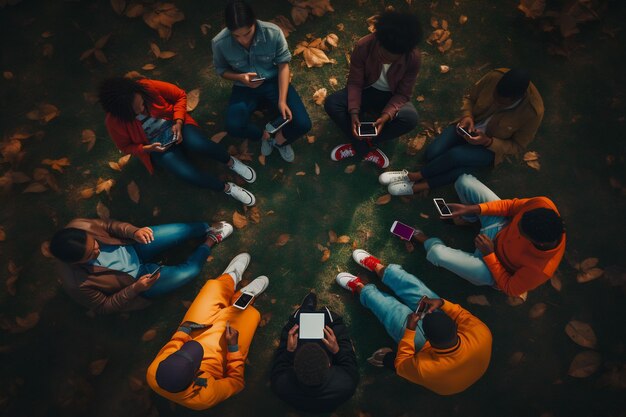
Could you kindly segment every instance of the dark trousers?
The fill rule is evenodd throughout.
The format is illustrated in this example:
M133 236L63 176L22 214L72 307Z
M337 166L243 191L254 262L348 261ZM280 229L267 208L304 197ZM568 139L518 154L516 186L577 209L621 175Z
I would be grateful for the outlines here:
M346 138L350 140L357 153L362 156L371 151L373 147L377 147L382 142L396 138L410 131L417 125L418 117L417 111L412 103L408 102L401 108L395 118L386 123L382 131L379 135L368 140L355 138L352 133L352 127L351 116L348 111L348 93L346 87L327 97L324 106L327 113L343 132ZM392 96L391 92L380 91L372 87L368 87L362 91L361 112L359 116L361 121L374 121L381 115L382 111ZM375 116L369 119L363 117L370 113Z
M215 176L209 173L201 171L191 163L185 154L198 154L216 160L225 164L230 160L230 156L226 150L222 145L216 143L205 137L199 128L193 125L185 124L182 129L183 140L181 144L172 146L166 151L161 153L157 152L150 153L151 161L156 165L172 173L176 176L184 181L202 188L208 188L217 191L223 191L225 184Z
M261 139L264 129L250 123L250 117L263 101L268 102L273 108L277 108L279 98L278 79L265 80L262 85L256 88L251 88L243 86L233 86L226 114L226 129L229 135L257 141ZM292 120L281 129L287 143L291 143L309 131L312 126L311 120L301 99L294 87L290 84L288 88L287 99L287 104L292 113Z
M468 144L463 137L457 134L455 125L452 125L445 128L442 132L425 150L425 157L428 164L421 169L421 173L431 189L453 183L461 174L468 173L472 173L473 169L480 167L493 166L495 154L484 146Z

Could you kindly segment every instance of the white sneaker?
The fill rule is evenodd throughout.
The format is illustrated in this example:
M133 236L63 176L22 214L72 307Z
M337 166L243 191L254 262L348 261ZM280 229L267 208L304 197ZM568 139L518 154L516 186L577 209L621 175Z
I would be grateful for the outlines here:
M338 284L343 288L350 291L354 292L355 288L358 283L362 283L360 279L356 276L346 272L340 272L335 279Z
M230 223L223 221L215 224L210 227L207 231L207 237L212 239L217 243L219 243L232 234L233 230L233 226Z
M381 263L379 259L375 257L368 252L362 249L355 249L352 254L354 261L370 271L374 272L377 265Z
M278 145L277 145L274 140L273 146L278 149L279 152L283 160L287 162L293 162L295 158L295 154L291 145L290 144Z
M274 139L270 137L266 140L261 139L261 154L265 156L269 156L272 153L275 142Z
M255 204L256 200L254 195L245 189L231 182L227 182L230 188L228 191L225 191L226 194L231 196L235 199L248 206L252 206Z
M394 196L413 195L414 193L413 188L414 182L395 182L397 183L392 183L388 185L388 193Z
M235 282L235 289L241 280L246 269L250 263L251 257L248 253L241 253L234 257L224 271L223 274L230 274Z
M256 173L254 169L246 165L237 159L233 157L230 158L233 160L233 165L229 167L232 170L244 179L247 183L253 183L256 179Z
M241 289L242 292L250 293L256 297L265 291L269 284L269 280L267 276L260 276L255 279L249 284Z
M382 185L387 185L398 182L411 182L408 178L408 170L403 170L401 171L390 171L382 173L379 177L379 183Z

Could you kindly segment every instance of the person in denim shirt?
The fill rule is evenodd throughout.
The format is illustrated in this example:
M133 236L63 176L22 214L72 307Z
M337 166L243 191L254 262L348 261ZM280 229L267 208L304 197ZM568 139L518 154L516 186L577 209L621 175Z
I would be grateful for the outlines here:
M289 63L291 57L286 40L280 28L274 24L257 20L251 7L243 1L235 0L229 2L225 10L226 27L212 39L213 64L217 73L224 78L234 82L226 116L226 130L232 136L248 138L256 141L261 140L261 153L266 156L270 155L275 146L280 154L285 161L292 162L295 155L290 144L311 129L311 121L299 95L289 81L290 76ZM249 123L250 116L263 100L277 107L280 116L291 121L272 136L269 132Z

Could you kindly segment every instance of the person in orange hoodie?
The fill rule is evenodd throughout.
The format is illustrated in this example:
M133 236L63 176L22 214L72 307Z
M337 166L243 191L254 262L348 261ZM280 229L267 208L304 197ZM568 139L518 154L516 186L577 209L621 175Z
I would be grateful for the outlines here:
M212 174L199 170L190 162L187 154L197 154L223 163L249 183L255 182L256 174L254 170L229 154L223 146L206 138L195 120L187 113L187 96L184 90L170 83L146 79L131 79L124 77L113 77L103 81L99 88L99 100L106 114L105 123L110 136L120 151L137 157L146 167L151 175L154 171L153 164L169 171L182 180L196 186L223 192L250 207L255 204L255 196L245 189L231 182L223 182Z
M173 337L160 351L147 370L147 382L156 393L183 406L196 410L208 409L236 394L244 388L244 366L251 342L260 320L260 314L255 308L249 305L243 310L232 305L242 291L257 297L267 288L269 281L265 276L258 277L239 291L235 291L250 260L250 255L243 253L234 258L221 276L213 280L208 280L189 308Z
M353 253L353 259L363 267L373 272L392 290L400 300L377 289L375 285L366 283L365 279L343 271L336 276L336 282L344 288L350 290L359 297L361 304L371 310L384 326L388 333L398 344L398 351L394 361L391 349L379 349L374 355L374 360L395 370L398 375L441 395L451 395L464 391L482 377L491 361L492 335L485 324L460 306L440 298L415 276L407 272L399 265L384 265L381 261L362 249L356 249Z
M427 260L436 265L447 269L476 285L487 285L492 286L511 296L519 296L539 286L552 277L559 265L565 251L566 235L563 221L554 203L546 197L502 200L492 191L471 175L465 174L456 179L455 188L463 204L448 204L455 223L462 224L480 221L481 230L475 239L476 251L472 254L446 246L441 239L429 237L418 228L413 235L412 240L423 244L427 252Z

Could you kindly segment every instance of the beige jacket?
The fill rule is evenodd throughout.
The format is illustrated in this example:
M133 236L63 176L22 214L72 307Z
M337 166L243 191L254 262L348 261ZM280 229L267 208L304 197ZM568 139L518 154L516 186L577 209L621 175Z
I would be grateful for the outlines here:
M136 289L136 280L130 275L124 272L111 270L104 267L82 264L70 264L62 263L61 268L61 284L70 297L80 304L96 312L104 314L141 309L150 304L148 300L138 295L140 294ZM78 218L71 221L66 227L84 230L100 243L112 245L127 245L135 243L133 238L134 234L139 228L129 223L121 222L113 220L105 221L97 219L88 219Z
M529 143L533 140L540 125L544 114L544 108L543 101L538 91L531 81L526 94L518 105L512 109L506 110L499 109L494 99L497 84L502 77L510 69L504 68L499 68L488 73L471 87L468 94L463 99L462 116L472 116L476 124L492 116L487 126L486 135L494 138L493 143L487 148L495 153L495 165L501 163L505 155L516 155L525 150Z

